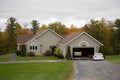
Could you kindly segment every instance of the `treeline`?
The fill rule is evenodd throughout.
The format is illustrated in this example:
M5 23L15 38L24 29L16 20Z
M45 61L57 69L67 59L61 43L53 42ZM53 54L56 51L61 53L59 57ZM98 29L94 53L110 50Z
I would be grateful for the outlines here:
M32 28L29 28L23 27L18 23L16 18L11 17L7 20L6 24L6 28L4 32L1 32L1 29L0 32L0 54L14 53L17 49L17 44L16 39L18 34L36 34L36 33L45 29L49 28L53 30L59 34L69 34L75 31L79 31L80 32L85 31L91 35L104 44L104 45L105 46L101 47L100 52L101 52L107 55L111 55L115 54L116 55L120 54L120 19L117 19L113 21L106 21L105 19L97 20L93 20L95 19L90 20L90 22L86 24L81 28L77 28L76 26L72 25L70 27L65 25L62 23L58 21L53 23L49 23L48 25L44 24L43 23L40 27L40 23L36 20L32 20L31 23Z

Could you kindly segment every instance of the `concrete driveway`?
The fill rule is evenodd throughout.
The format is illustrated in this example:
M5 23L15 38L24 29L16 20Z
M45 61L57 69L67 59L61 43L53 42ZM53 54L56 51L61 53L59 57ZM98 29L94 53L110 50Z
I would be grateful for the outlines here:
M105 61L97 61L83 60L75 60L74 65L74 80L120 80L120 64L117 64Z

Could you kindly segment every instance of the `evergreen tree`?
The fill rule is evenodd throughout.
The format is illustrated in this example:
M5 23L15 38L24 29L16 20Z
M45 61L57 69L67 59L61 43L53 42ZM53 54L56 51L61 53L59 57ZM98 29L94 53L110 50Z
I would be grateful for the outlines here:
M32 27L31 31L35 34L39 28L39 24L37 20L32 20L31 24L32 26Z
M24 57L26 56L26 47L23 43L21 50L21 56Z
M67 48L66 58L68 59L71 59L71 50L69 45Z
M13 50L16 50L16 36L15 32L16 26L15 27L16 22L16 18L12 17L10 17L7 21L6 26L7 24L7 30L6 28L7 36L7 40L6 44L8 48L7 48L10 53L12 51L13 53Z

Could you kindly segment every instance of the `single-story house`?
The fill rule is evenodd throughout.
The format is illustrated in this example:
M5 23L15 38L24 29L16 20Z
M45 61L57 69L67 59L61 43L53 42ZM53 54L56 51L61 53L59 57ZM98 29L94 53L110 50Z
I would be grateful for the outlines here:
M50 29L45 29L47 30L44 30L35 34L30 34L24 35L26 34L21 34L17 36L17 49L20 50L21 46L21 45L25 44L26 46L27 53L32 51L33 52L36 54L41 54L45 53L45 51L50 49L51 46L56 46L60 48L60 50L64 57L65 57L67 49L67 48L69 45L71 49L71 53L72 57L71 55L72 58L76 57L85 56L93 55L95 52L99 52L100 45L101 46L103 46L103 44L87 33L85 32L74 32L66 36L60 35L58 34L54 31Z

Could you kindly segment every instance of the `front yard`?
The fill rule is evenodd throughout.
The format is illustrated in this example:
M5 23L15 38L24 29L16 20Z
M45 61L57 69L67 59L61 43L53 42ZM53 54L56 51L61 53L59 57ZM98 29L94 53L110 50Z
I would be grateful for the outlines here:
M115 55L111 56L106 56L106 60L116 63L120 63L120 55Z
M71 76L73 75L73 71L72 67L73 65L73 61L68 61L64 62L45 62L29 63L21 63L5 64L0 64L0 80L73 80Z
M35 60L57 60L59 58L52 56L39 56L31 57L25 56L27 57L16 56L15 59L17 61L22 61ZM0 62L10 61L11 55L9 54L5 54L7 55L0 55Z

